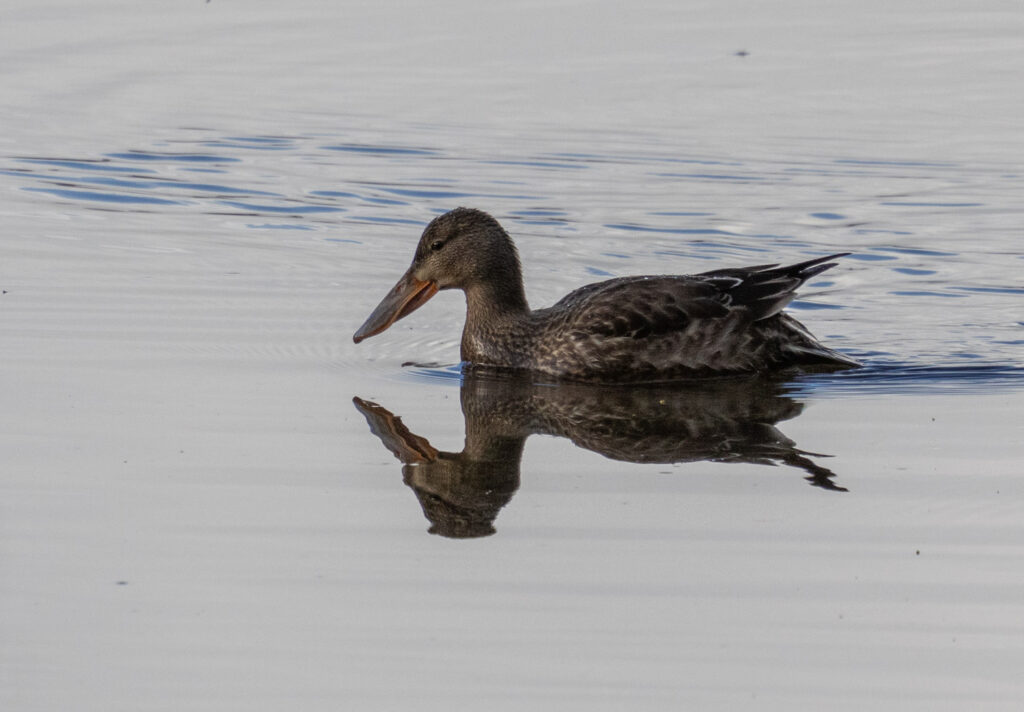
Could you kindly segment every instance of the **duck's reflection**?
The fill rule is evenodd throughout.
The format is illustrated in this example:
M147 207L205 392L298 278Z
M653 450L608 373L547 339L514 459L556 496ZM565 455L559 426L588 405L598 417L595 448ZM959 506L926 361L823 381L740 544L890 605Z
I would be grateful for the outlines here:
M804 405L784 394L779 383L758 379L729 380L648 388L600 387L573 384L539 385L521 378L474 369L466 373L461 390L461 403L465 421L465 447L461 453L443 452L431 446L428 440L407 430L399 417L377 404L354 397L356 407L366 418L372 431L403 464L403 481L415 491L434 534L457 538L480 537L494 533L494 518L519 487L521 455L527 436L538 433L566 437L579 446L613 459L638 463L674 463L704 461L792 466L802 471L811 485L831 490L846 491L835 483L833 472L815 463L774 425L799 415Z

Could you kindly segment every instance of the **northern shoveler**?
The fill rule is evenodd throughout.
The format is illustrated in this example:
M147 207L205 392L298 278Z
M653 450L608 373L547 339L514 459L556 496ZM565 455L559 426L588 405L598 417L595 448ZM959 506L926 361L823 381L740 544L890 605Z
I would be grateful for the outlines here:
M356 343L383 331L424 304L441 289L461 289L466 293L467 315L461 342L461 358L470 363L535 371L557 379L598 382L650 382L799 368L834 370L859 366L857 362L820 344L797 320L782 311L805 281L835 265L833 260L851 253L832 254L789 266L765 265L720 269L689 276L638 276L617 278L576 289L548 309L530 310L525 295L519 258L511 238L494 217L475 209L457 208L432 220L422 234L411 266L353 336Z

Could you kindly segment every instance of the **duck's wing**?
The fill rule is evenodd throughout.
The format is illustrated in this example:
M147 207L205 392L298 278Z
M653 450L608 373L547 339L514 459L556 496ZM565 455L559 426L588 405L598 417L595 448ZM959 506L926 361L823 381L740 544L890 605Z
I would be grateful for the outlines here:
M588 285L569 294L549 310L554 315L562 315L563 326L598 336L641 338L684 330L696 320L724 318L731 315L743 322L761 321L777 314L795 298L797 289L807 280L835 265L834 260L848 252L814 259L788 266L766 265L721 269L690 276L666 276L626 277Z
M572 292L548 310L561 329L602 337L630 337L639 339L681 330L698 318L716 319L728 315L730 308L727 293L714 281L678 276L650 276L646 277L626 277L589 285Z
M809 279L836 265L835 260L851 253L837 253L786 266L780 267L774 264L716 270L695 275L691 278L716 286L721 292L729 307L746 309L754 321L768 318L778 313L795 298L797 289Z

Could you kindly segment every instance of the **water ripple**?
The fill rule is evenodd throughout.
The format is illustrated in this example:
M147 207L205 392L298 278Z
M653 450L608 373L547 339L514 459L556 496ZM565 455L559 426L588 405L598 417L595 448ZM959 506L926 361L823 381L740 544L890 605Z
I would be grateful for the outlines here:
M220 204L258 213L278 213L301 214L328 213L343 212L345 208L317 205L311 205L291 204L279 206L264 204L249 203L237 201L220 200Z
M953 365L933 365L881 360L849 352L867 364L862 368L830 374L818 374L797 377L786 389L793 394L824 396L834 395L943 394L958 392L981 394L1003 393L1006 388L1024 388L1024 369L1015 365L982 363L967 366Z
M189 153L162 153L139 151L129 151L129 152L105 154L107 157L120 160L152 162L174 162L197 163L228 163L237 162L242 159L231 157L207 154Z
M635 232L647 232L682 235L732 235L736 234L728 231L718 229L686 228L655 227L631 224L605 224L605 228Z
M74 200L78 200L127 204L172 205L183 205L187 201L173 200L169 199L107 192L101 192L65 189L52 189L33 187L27 187L23 190L51 194L59 197Z
M25 163L47 166L55 166L85 170L131 173L140 172L138 167L119 166L111 164L108 160L75 160L40 158L22 158L18 161ZM142 172L153 172L145 168Z
M401 157L410 156L432 156L437 155L438 151L420 148L413 148L379 145L364 145L341 144L321 146L324 150L338 151L387 156L397 156Z
M793 261L829 251L853 251L832 274L812 286L830 291L826 300L805 293L792 306L816 333L831 333L832 341L918 359L962 351L1013 364L1021 361L1019 327L1011 326L1022 290L1012 266L1018 257L1001 216L1019 214L1018 189L997 189L1007 181L999 167L833 157L787 161L696 155L641 140L590 138L518 146L514 157L494 151L493 138L458 127L437 126L400 132L387 144L373 131L355 129L331 135L264 136L188 128L139 148L100 147L94 155L14 156L0 163L0 177L41 200L59 201L66 216L78 219L82 209L114 213L174 216L177 246L189 249L188 236L220 230L247 260L258 256L244 248L256 244L263 250L301 240L308 258L336 265L340 280L374 292L387 287L405 266L419 232L431 217L461 204L494 212L516 238L538 307L591 280L637 273L691 273L728 265ZM147 249L143 230L133 231L133 249ZM73 240L91 234L74 219ZM217 176L196 181L196 172Z

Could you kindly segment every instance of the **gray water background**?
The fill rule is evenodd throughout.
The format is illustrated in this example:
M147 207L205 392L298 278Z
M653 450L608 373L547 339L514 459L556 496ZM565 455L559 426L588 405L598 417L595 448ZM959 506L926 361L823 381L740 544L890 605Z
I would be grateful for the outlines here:
M140 8L131 3L9 3L2 7L0 181L0 284L2 556L0 694L5 709L439 709L461 704L503 709L786 709L1016 709L1022 696L1024 586L1021 217L1023 13L1015 3L682 4L514 3L492 10L465 3L213 3ZM460 451L465 436L457 366L462 297L446 293L386 333L356 348L349 336L406 266L424 223L458 204L493 212L518 241L532 305L546 306L574 287L608 276L695 271L847 251L855 253L809 285L791 310L828 344L866 362L863 371L797 380L787 388L804 412L777 427L836 474L845 494L807 486L799 470L746 463L635 464L607 459L559 437L531 436L524 451L519 490L497 517L493 536L463 542L434 535L400 468L352 405L353 396L378 402L441 450Z

